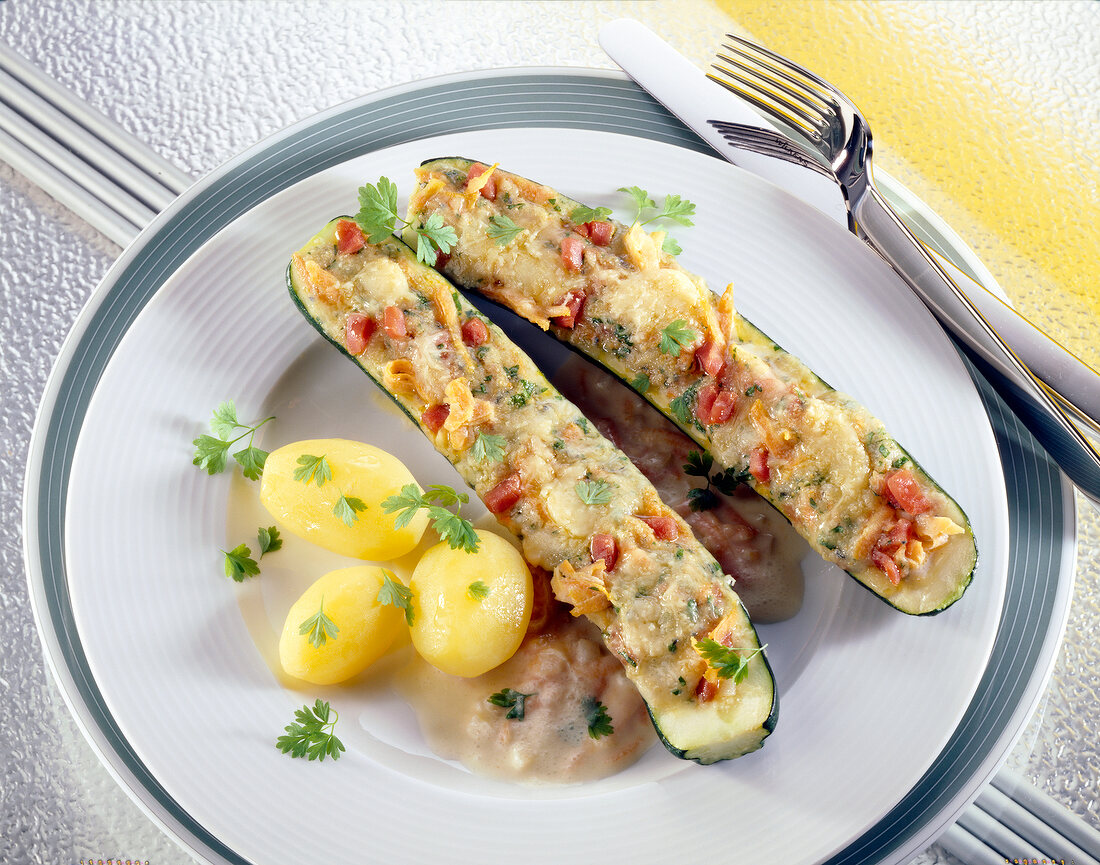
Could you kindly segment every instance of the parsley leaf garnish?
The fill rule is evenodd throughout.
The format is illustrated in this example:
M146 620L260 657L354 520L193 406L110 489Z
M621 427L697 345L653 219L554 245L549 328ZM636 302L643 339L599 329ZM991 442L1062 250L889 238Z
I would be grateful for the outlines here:
M490 593L490 587L486 585L483 581L477 580L468 585L467 589L467 593L472 600L481 601L488 597Z
M224 471L227 461L229 442L209 435L203 434L192 441L195 447L193 464L206 470L209 474L213 475Z
M269 452L250 446L233 454L234 458L241 467L245 477L254 480L258 479L261 475Z
M689 227L694 224L691 218L695 213L695 204L683 198L677 194L669 194L665 199L660 212L645 221L643 225L661 219L669 219L681 225Z
M688 491L688 499L691 510L696 512L712 509L718 505L719 501L714 489L728 496L733 494L737 486L744 482L747 476L747 472L729 468L712 476L713 459L710 454L690 450L686 463L681 467L686 475L702 477L707 480L707 486L703 488L694 488Z
M513 406L518 408L527 404L532 396L543 392L546 390L535 383L524 379L520 379L520 385L516 392L510 397L510 401Z
M283 542L278 529L275 525L267 528L261 527L258 530L258 540L261 557L269 552L275 552L282 548Z
M462 549L470 553L478 551L480 541L471 523L460 516L461 504L469 502L468 494L458 492L446 485L432 485L422 494L414 483L403 486L399 494L391 496L382 502L383 513L398 513L394 524L397 529L408 525L417 511L422 508L427 509L434 528L443 540L447 541L453 549ZM454 513L447 508L458 505Z
M242 582L248 577L258 575L260 571L257 560L253 558L251 550L246 544L242 543L230 551L221 550L224 556L223 568L226 576L230 577L237 582ZM261 560L265 553L276 551L282 547L282 540L276 525L268 528L259 527L257 536Z
M490 226L487 232L488 237L501 246L507 245L525 230L514 223L512 219L502 214L496 214L489 219Z
M635 211L633 223L643 226L658 220L665 219L689 227L694 224L692 218L695 214L695 204L676 194L668 194L659 210L647 191L636 186L622 187L617 190L628 194L633 201ZM662 244L663 251L675 256L681 253L682 249L675 239L667 235ZM643 219L647 211L656 210L658 212Z
M690 327L684 319L676 319L661 330L659 348L662 353L675 357L679 355L682 349L687 349L693 346L699 335L695 330Z
M210 424L210 428L219 439L225 440L229 438L237 428L241 426L238 420L234 402L230 401L224 401L215 408Z
M628 187L622 187L617 190L626 193L632 198L635 208L634 222L638 221L645 210L656 207L655 203L649 196L648 192L637 186L632 186Z
M302 622L299 628L299 634L308 635L309 642L316 648L324 646L329 639L335 640L339 631L338 625L323 612L323 596L318 611L312 616Z
M590 737L596 739L610 735L614 732L611 718L608 714L605 705L591 697L585 697L581 704L584 712Z
M706 638L702 640L693 640L693 644L697 651L720 678L731 679L736 683L741 682L747 674L749 662L757 655L761 653L764 647L757 647L750 651L748 655L743 657L740 653L740 649L727 647L710 638Z
M713 458L710 454L692 450L688 454L687 461L682 467L684 473L690 476L697 476L708 478L713 464Z
M523 721L525 717L525 703L527 699L536 695L535 693L522 693L510 688L506 688L491 695L487 700L490 704L509 709L504 718Z
M444 224L442 216L438 213L432 213L427 220L415 229L417 233L417 247L416 254L419 261L430 266L435 266L439 251L446 255L457 243L457 235L454 228Z
M398 195L396 185L386 177L381 177L375 185L366 184L358 190L360 209L354 219L364 231L371 243L377 243L394 233L399 221L402 227L412 225L398 215ZM457 235L452 227L445 225L440 214L434 213L420 225L415 228L417 239L416 255L420 262L430 266L435 264L438 253L448 254L457 243Z
M393 573L384 568L382 568L383 582L376 597L377 602L383 606L390 605L398 607L404 610L407 624L411 626L415 617L411 602L412 595L411 590L402 584Z
M687 494L690 510L694 512L698 512L712 509L718 506L719 501L717 495L708 487L706 488L693 488L689 490Z
M464 504L469 502L469 495L466 493L460 493L450 486L438 484L430 485L425 493L425 497L436 502L437 504L447 507L459 504ZM403 487L403 493L407 487Z
M607 220L612 214L612 210L607 207L603 207L591 208L584 205L579 205L570 212L569 217L570 221L577 225L582 225L590 222Z
M630 386L635 390L643 394L647 392L651 385L649 377L646 373L639 373L632 381Z
M322 761L328 756L335 760L346 750L344 745L334 734L334 728L339 716L336 710L330 708L329 703L318 699L314 706L304 705L295 712L296 722L285 726L285 735L279 737L276 742L276 747L284 754L288 753L295 758L307 757L311 761L315 760Z
M608 503L612 500L611 484L601 479L594 479L586 478L575 485L575 491L582 502L588 505L599 505Z
M447 541L452 549L462 549L469 553L476 552L479 546L480 541L471 523L467 520L439 506L430 506L429 513L433 526L442 540Z
M366 233L371 243L376 243L393 234L398 216L398 194L396 185L383 175L375 185L365 185L359 188L358 193L360 208L355 220Z
M251 556L251 551L249 547L242 543L230 551L221 551L224 555L224 574L237 582L242 582L248 577L258 575L260 571L257 562Z
M502 462L504 458L506 441L504 436L479 432L473 445L473 457L479 461L488 460L494 462Z
M293 478L308 485L312 480L319 488L332 479L332 471L325 455L318 456L310 454L303 454L296 459L298 467L294 471Z
M673 417L685 426L690 425L693 420L693 414L696 396L698 388L698 382L685 389L681 395L671 401L669 407Z
M711 477L711 481L716 489L720 492L728 496L733 494L736 487L747 481L750 476L750 472L747 468L739 469L735 469L731 467L722 472Z
M406 527L410 522L418 509L429 505L428 499L420 491L414 483L403 486L400 493L390 497L382 502L383 511L387 514L397 512L398 514L393 525L398 529Z
M192 441L194 447L193 464L213 475L225 470L232 445L247 437L248 441L244 448L232 454L246 478L257 481L262 473L268 452L254 446L253 441L256 431L274 417L270 417L251 425L239 422L233 400L226 400L214 409L209 426L215 435L202 434ZM245 431L233 437L237 430Z
M351 527L358 519L358 513L367 509L366 503L358 497L342 494L337 500L333 508L333 514L342 520L347 526Z

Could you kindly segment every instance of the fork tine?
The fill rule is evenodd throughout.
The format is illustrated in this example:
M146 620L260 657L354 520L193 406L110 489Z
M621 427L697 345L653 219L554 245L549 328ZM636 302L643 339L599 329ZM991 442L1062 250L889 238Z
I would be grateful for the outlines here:
M808 112L793 104L787 95L771 87L765 86L757 79L748 77L737 70L736 66L730 67L716 61L711 66L712 72L707 72L707 77L737 94L767 113L799 130L814 142L821 141L824 124L820 115Z
M803 75L790 63L779 63L768 53L762 50L754 50L752 43L738 43L734 44L723 43L722 48L733 53L734 57L718 53L719 57L740 67L748 73L765 79L797 100L824 115L835 113L835 101L831 94Z
M727 33L726 38L733 41L737 47L724 43L723 47L743 55L756 58L770 68L785 75L790 80L797 83L807 92L813 94L823 103L832 106L836 104L836 100L843 97L836 88L810 71L764 46L736 34Z

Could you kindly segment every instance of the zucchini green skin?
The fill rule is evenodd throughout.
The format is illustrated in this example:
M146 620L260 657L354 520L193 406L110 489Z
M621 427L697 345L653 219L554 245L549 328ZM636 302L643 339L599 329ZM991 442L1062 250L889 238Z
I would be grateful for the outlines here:
M822 473L798 487L782 487L774 477L767 484L749 475L749 452L732 444L731 427L743 438L750 425L745 411L725 425L705 427L689 408L709 378L687 359L646 359L631 341L630 316L599 311L602 335L590 327L557 325L550 307L554 284L560 297L582 285L587 272L569 274L545 248L552 248L556 231L570 235L575 227L568 215L581 204L557 192L507 172L497 172L503 195L516 196L503 210L496 201L468 200L457 211L450 205L462 196L462 183L474 162L465 158L449 157L424 161L417 173L420 184L410 201L408 219L414 223L436 212L458 233L458 244L440 270L460 286L479 292L546 329L638 391L714 457L716 464L741 473L749 484L783 514L823 558L839 566L889 605L911 615L936 614L960 599L971 581L977 561L977 546L966 514L865 409L835 390L740 315L733 315L736 341L730 343L736 364L810 402L851 416L851 433L858 436L870 474L862 483L863 514L839 509L835 527L823 526L805 518L805 498L814 482L822 490L848 480ZM886 503L870 481L903 467L935 498L936 516L944 516L963 530L940 549L933 549L916 577L893 585L881 568L871 564L869 542L860 538L881 524ZM528 221L531 236L524 250L508 250L508 259L484 242L489 218L498 212ZM598 251L586 241L585 256L594 251L601 267L630 271L625 252L627 227L613 222L614 236L607 248ZM702 284L663 254L660 266ZM717 298L704 287L716 319ZM646 373L645 387L637 387L639 371ZM537 210L540 221L531 219L531 209Z
M531 446L523 439L536 437L534 420L563 417L574 430L562 447L555 471L565 472L578 464L587 477L608 478L614 490L635 491L636 496L616 512L617 498L607 505L610 521L618 526L638 512L676 518L680 532L673 543L650 535L630 548L643 523L639 520L616 539L624 548L644 552L642 559L658 563L648 569L617 567L607 582L611 607L585 613L602 631L642 695L660 739L675 756L704 764L731 759L759 748L775 726L779 708L773 675L763 651L751 658L745 680L721 684L713 701L697 700L695 690L705 666L691 646L691 639L706 637L715 621L729 627L739 650L754 650L761 645L749 617L715 560L690 533L690 529L659 501L656 492L625 456L606 440L553 388L530 359L497 328L465 302L442 276L417 262L413 252L394 237L366 247L360 254L338 254L335 243L337 219L329 223L294 256L287 272L287 286L294 303L314 328L371 377L449 460L483 500L506 474L523 468L515 454ZM433 322L442 334L448 317L440 308L484 321L490 338L465 360L454 359L461 352L446 350L447 365L437 371L430 356L423 361L431 381L459 373L467 380L484 382L479 391L498 414L480 427L482 432L505 436L508 452L501 464L476 456L469 444L457 446L444 430L431 430L422 419L432 404L418 392L387 388L386 366L401 357L402 345L379 328L358 355L348 349L345 325L349 314L378 314L380 304L372 296L367 268L397 264L409 278L404 294L387 288L386 305L404 306L412 338L431 344ZM522 541L526 559L551 572L566 563L578 569L591 565L589 538L567 523L533 520L523 499L512 510L498 515L498 520ZM659 651L632 641L632 634L650 627L650 618L631 620L639 599L659 595L664 605L696 588L708 592L710 612L661 616L656 623ZM321 286L305 267L308 261L332 276L334 285ZM539 489L544 500L552 495L555 475ZM640 572L656 576L656 584L629 580ZM517 401L517 382L524 382L523 398Z

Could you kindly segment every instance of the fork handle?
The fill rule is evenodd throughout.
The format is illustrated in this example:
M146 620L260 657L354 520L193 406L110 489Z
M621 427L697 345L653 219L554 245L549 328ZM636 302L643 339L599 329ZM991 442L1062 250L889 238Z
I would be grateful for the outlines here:
M964 345L968 353L1015 413L1075 485L1100 508L1100 453L1047 391L1052 387L1040 381L1013 349L1007 345L996 327L977 307L905 225L872 183L853 209L858 235L868 242L891 265L936 316ZM1079 374L1081 394L1066 398L1094 420L1100 415L1100 380L1092 370L1078 361L1091 381ZM1064 380L1065 376L1056 376L1052 380Z

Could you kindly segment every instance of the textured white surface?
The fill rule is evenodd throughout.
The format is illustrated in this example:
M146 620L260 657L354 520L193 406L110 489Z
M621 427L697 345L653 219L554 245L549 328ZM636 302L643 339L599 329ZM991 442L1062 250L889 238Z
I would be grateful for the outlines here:
M700 64L729 19L705 2L409 2L204 3L173 0L154 2L65 2L61 0L0 0L0 39L196 177L273 131L340 101L396 83L445 72L525 64L610 66L594 42L598 23L622 15L637 17L668 37ZM59 863L128 858L158 865L187 862L187 856L157 830L114 783L79 734L45 669L27 601L20 535L22 474L35 406L61 341L86 298L119 250L0 162L0 454L0 731L0 854L10 863ZM1100 752L1097 717L1100 705L1100 525L1094 512L1083 517L1077 592L1066 641L1047 703L1009 762L1096 825ZM1066 29L1075 4L972 4L975 33L994 52L1015 51L1014 34L1040 26L1055 38L1023 40L1021 67L1041 68L1052 59L1076 74L1096 66L1095 38ZM924 863L948 861L935 847L919 859ZM883 154L879 164L907 180ZM1036 86L1023 72L1020 88Z

